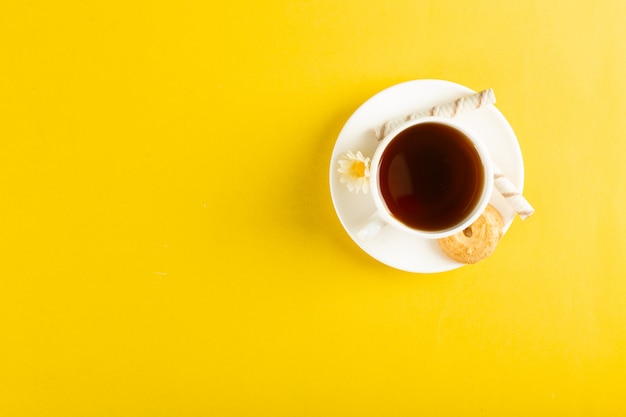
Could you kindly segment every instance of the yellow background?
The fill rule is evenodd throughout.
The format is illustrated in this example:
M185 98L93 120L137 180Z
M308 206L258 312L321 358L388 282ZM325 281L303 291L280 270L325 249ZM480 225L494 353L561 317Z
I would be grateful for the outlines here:
M3 1L0 5L0 413L4 416L527 416L609 416L626 414L626 193L623 181L626 176L626 3L621 0L549 1L450 0L318 1ZM405 273L376 262L358 248L341 227L332 206L328 183L329 160L336 137L350 114L368 97L396 83L421 78L449 79L477 90L492 87L521 144L526 170L525 194L538 211L527 222L516 219L495 254L483 263L446 273L427 275Z

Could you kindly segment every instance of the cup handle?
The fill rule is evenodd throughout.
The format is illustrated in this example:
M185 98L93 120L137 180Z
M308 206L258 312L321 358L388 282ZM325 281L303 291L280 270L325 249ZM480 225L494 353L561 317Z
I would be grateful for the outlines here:
M370 216L365 224L359 229L357 233L358 237L362 240L368 240L378 235L384 226L388 225L377 212Z

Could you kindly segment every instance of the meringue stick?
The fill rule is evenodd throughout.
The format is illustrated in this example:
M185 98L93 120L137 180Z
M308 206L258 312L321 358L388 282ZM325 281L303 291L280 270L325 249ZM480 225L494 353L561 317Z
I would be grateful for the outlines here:
M495 92L490 88L480 92L461 97L451 102L435 106L427 110L406 115L406 116L386 121L380 128L375 130L375 134L378 140L382 140L386 135L394 129L402 124L412 120L424 117L433 116L453 118L461 114L469 112L496 103Z
M523 221L533 214L535 210L517 188L495 163L493 164L494 174L494 186L498 192L502 195Z

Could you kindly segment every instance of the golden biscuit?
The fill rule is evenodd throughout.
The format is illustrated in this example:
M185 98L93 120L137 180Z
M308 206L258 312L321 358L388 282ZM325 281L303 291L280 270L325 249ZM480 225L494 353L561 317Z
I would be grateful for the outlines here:
M503 234L504 221L500 213L493 206L488 205L482 215L471 225L462 231L451 236L444 238L438 239L438 243L445 254L455 261L467 264L474 264L491 255L495 250L497 245Z

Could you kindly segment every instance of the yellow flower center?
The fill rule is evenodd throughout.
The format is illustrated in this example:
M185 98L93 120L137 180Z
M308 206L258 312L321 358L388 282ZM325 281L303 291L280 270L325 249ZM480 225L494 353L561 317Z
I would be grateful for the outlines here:
M366 167L364 162L360 161L356 161L352 164L350 174L354 177L359 178L364 177L365 173L365 169Z

